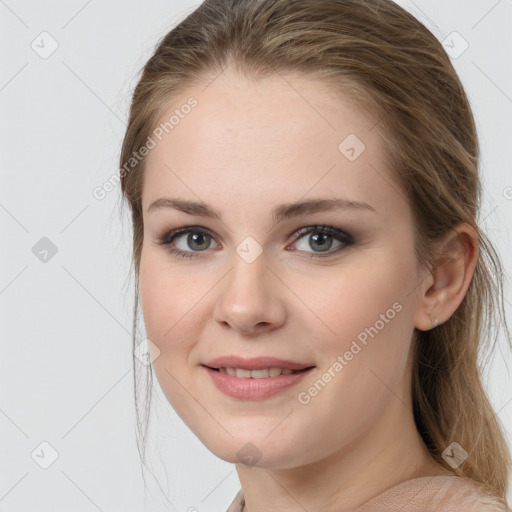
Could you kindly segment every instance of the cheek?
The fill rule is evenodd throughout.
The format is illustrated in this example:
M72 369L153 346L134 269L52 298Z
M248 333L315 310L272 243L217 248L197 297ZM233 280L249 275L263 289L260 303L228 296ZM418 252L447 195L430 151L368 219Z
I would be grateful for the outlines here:
M211 314L207 293L215 284L215 276L210 273L192 274L181 267L170 262L164 250L153 250L149 248L141 257L139 280L140 299L147 336L157 347L160 353L153 365L158 374L159 369L166 369L174 374L179 373L183 378L188 370L188 358L200 335L208 318Z
M139 290L141 307L147 336L157 347L160 352L159 356L153 363L155 367L162 363L168 352L175 344L170 342L181 329L178 313L174 304L183 304L183 298L177 295L176 282L171 286L171 281L169 273L162 270L158 260L143 252L140 268L139 279Z
M375 253L367 254L356 263L351 262L337 268L326 268L324 272L316 272L313 280L304 279L296 290L298 296L304 297L314 315L310 314L310 328L314 331L318 331L319 336L335 339L338 343L351 340L366 328L372 326L380 319L380 315L391 309L388 315L395 319L401 315L395 315L397 305L393 311L393 304L398 303L404 307L406 301L411 300L407 296L409 283L413 283L412 274L413 269L406 263L385 255L380 255Z
M317 402L321 409L323 400L328 414L329 400L345 402L348 408L356 407L358 400L370 401L382 393L382 400L387 396L386 385L394 389L403 377L406 370L413 327L413 308L409 291L414 288L415 270L412 259L399 259L395 253L375 253L361 258L358 262L337 270L329 269L330 279L326 276L315 280L315 287L309 292L308 299L316 316L310 315L309 330L312 334L313 345L319 354L322 368L336 375L328 393ZM350 396L346 395L348 389L352 390Z
M340 442L340 437L355 435L374 421L384 406L396 397L390 390L398 393L406 371L413 328L411 298L407 296L409 281L414 281L414 267L403 262L374 255L370 264L362 261L360 266L352 265L345 270L341 269L337 278L332 277L330 281L316 280L318 286L308 297L315 306L314 311L333 332L326 336L325 329L319 329L313 345L321 357L321 373L301 387L303 403L310 399L310 404L303 407L314 411L319 423L325 423L324 435L334 443ZM314 326L320 323L313 316L308 330L315 332ZM324 293L318 293L322 284ZM333 414L333 403L337 412Z
M139 276L139 288L140 300L148 335L151 333L156 340L163 340L180 329L181 325L180 319L184 319L187 313L200 298L200 290L181 273L177 271L176 267L170 264L163 248L144 248L142 252Z
M164 328L168 329L163 323L163 313L167 307L168 293L164 276L157 265L154 258L147 251L143 250L141 256L141 260L139 274L139 296L145 324L148 336L151 340L161 338Z
M189 421L190 396L184 391L190 378L187 358L195 338L193 334L198 328L197 317L201 292L190 285L190 280L183 277L183 273L179 274L158 251L142 251L139 277L139 287L140 299L147 336L158 349L158 356L152 361L152 366L162 390L172 407L183 417Z

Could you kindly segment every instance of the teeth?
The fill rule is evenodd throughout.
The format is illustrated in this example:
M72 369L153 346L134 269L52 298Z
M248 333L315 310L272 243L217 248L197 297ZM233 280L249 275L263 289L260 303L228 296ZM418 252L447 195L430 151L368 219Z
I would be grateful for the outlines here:
M243 378L247 378L251 377L251 372L250 370L242 369L238 369L237 367L236 372L236 376L239 377Z
M272 368L253 370L244 369L236 368L219 368L220 373L226 373L231 376L235 376L239 378L256 378L254 379L262 378L275 377L281 375L281 374L286 375L291 374L297 371L289 369Z

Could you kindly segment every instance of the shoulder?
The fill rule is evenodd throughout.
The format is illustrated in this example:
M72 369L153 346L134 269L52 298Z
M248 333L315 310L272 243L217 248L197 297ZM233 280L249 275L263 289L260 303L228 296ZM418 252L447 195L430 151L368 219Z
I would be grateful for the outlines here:
M385 491L358 508L355 512L378 512L387 511L430 512L510 512L498 497L488 495L477 485L466 479L454 475L452 476L434 476L417 478L400 483ZM226 512L243 512L245 502L241 488Z
M446 480L443 482L438 482L438 488L433 495L433 505L437 506L440 512L508 512L506 508L498 497L487 494L484 489L480 487L468 480L457 476L450 477L440 477Z
M411 512L422 512L426 510L430 512L508 512L507 508L501 502L498 497L490 496L483 491L479 486L466 479L453 475L451 476L434 476L418 478L399 483L358 508L356 512L377 512L383 510L407 510Z

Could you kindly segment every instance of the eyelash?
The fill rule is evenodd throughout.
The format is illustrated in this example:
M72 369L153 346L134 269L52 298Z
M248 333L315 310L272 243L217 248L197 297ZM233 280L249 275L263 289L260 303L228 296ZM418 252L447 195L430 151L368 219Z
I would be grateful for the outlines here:
M317 233L331 235L343 244L335 249L325 253L308 253L307 257L312 259L329 257L356 243L351 235L331 225L316 225L302 228L295 232L295 236L292 243L296 243L299 239L308 234ZM179 249L172 248L171 243L180 235L191 233L198 233L207 235L214 239L212 232L205 228L193 226L173 230L160 236L156 237L156 244L165 246L168 252L182 258L193 258L198 257L200 253L205 251L183 251Z

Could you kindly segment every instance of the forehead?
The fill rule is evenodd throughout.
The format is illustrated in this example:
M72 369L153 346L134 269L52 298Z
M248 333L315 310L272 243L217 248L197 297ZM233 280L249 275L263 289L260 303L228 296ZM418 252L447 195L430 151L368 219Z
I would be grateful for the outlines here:
M376 126L377 118L371 111L362 108L341 93L335 93L319 80L299 75L277 75L261 80L251 80L229 69L203 83L191 86L173 99L156 124L161 140L154 136L156 144L147 157L143 193L143 209L164 192L212 202L221 191L244 204L264 195L268 201L280 202L284 195L291 200L299 199L308 193L315 195L350 195L352 199L386 201L397 194L397 185L387 185L388 191L383 190L383 183L393 181L393 177L384 164L385 148ZM184 108L191 97L196 101L194 108Z

